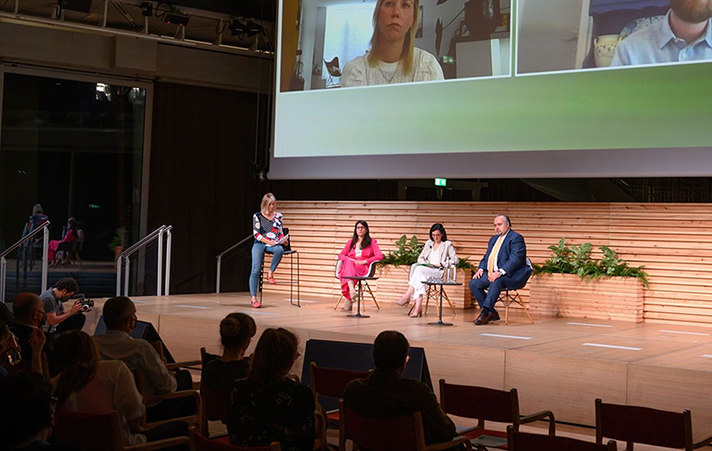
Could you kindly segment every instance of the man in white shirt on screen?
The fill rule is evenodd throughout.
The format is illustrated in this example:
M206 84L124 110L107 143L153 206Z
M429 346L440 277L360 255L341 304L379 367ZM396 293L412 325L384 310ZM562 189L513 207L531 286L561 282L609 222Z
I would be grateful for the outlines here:
M670 0L670 9L662 21L655 22L643 29L635 32L620 42L613 60L610 66L640 65L661 63L712 60L712 0Z

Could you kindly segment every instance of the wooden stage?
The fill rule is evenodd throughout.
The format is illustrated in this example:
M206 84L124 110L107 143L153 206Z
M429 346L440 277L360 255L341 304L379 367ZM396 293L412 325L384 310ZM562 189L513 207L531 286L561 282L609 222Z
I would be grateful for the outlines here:
M267 327L285 327L298 334L302 346L310 338L370 343L380 331L391 329L399 330L407 336L412 346L424 347L435 388L440 377L454 383L479 385L500 389L518 388L522 415L547 408L554 412L558 421L590 426L594 424L594 399L599 396L607 402L640 405L669 410L691 409L694 437L712 432L712 327L547 318L534 316L535 324L530 324L520 310L511 314L509 327L504 325L504 320L485 326L473 326L478 310L459 310L454 318L446 306L444 319L455 324L450 327L431 326L426 323L436 320L436 310L432 307L427 317L412 319L405 315L409 309L382 303L379 311L369 301L366 312L371 318L348 318L345 313L333 310L336 298L302 293L302 308L291 306L283 294L265 293L263 309L251 309L248 295L236 293L184 295L135 298L139 319L152 322L177 361L198 359L201 345L216 353L220 351L218 329L219 321L231 311L251 314L258 324L258 335ZM97 306L88 319L86 327L92 332L104 301L97 301ZM300 375L303 363L300 359L293 370ZM254 348L255 338L248 353Z

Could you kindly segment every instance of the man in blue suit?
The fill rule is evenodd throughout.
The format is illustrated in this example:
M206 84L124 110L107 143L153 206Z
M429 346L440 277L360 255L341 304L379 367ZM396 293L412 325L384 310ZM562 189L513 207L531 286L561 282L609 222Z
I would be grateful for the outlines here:
M489 240L487 251L472 279L469 286L482 311L475 321L475 325L484 325L500 319L499 315L494 308L501 292L504 288L511 289L519 289L525 285L530 275L532 270L526 263L526 246L522 236L511 229L511 223L507 215L499 215L494 220L495 235Z

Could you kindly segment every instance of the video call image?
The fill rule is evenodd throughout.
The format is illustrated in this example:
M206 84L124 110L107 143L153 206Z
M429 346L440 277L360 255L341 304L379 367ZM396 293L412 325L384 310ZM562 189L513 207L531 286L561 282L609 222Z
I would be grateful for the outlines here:
M510 75L511 46L510 33L510 0L365 0L284 0L282 16L280 92L382 85Z
M598 68L670 64L712 60L712 0L517 0L517 29L518 33L516 73L521 74Z

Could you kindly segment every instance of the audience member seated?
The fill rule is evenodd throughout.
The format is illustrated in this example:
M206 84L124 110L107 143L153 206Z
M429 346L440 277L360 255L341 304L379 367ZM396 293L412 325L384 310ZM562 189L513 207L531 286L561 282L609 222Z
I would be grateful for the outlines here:
M0 410L0 445L3 450L24 451L81 451L81 448L76 445L66 443L51 445L47 441L52 433L53 415L54 407L49 386L41 375L30 373L23 373L0 378L0 398L3 406Z
M367 221L360 220L355 223L353 235L341 252L337 258L343 262L339 275L342 293L346 300L342 310L347 311L351 310L354 296L356 296L356 284L355 280L342 277L355 277L366 276L371 263L382 260L383 255L375 239L371 239Z
M57 252L59 248L61 243L70 243L74 241L79 237L78 233L77 222L75 218L69 217L67 225L67 230L64 236L61 240L51 240L48 245L48 258L50 263L55 264L57 259Z
M279 441L283 451L312 451L315 440L315 405L311 389L299 382L297 378L289 373L298 356L296 335L283 328L275 329L271 328L264 331L254 351L248 378L235 382L231 393L228 410L228 430L231 444L239 446L265 446L274 441Z
M122 360L131 371L141 370L145 379L145 391L147 396L164 394L192 388L192 378L189 372L185 370L179 370L175 374L168 370L164 362L151 344L145 340L132 338L129 334L136 326L137 319L135 306L129 297L119 296L108 299L103 306L103 316L107 331L103 334L92 337L102 359L107 360ZM158 421L183 416L192 415L195 410L194 400L187 398L164 400L156 405L148 405L147 417L148 421Z
M19 345L16 338L5 323L0 322L0 378L9 375L4 365L9 365L10 355L19 351Z
M201 387L215 394L225 394L225 396L220 395L219 399L224 399L221 406L210 406L215 408L225 412L220 418L226 418L227 398L235 380L247 377L250 363L249 358L244 358L244 354L256 332L256 325L254 320L248 315L241 313L231 313L220 322L220 332L221 342L224 347L223 355L210 361L203 367L201 379ZM203 399L206 404L209 400Z
M409 344L405 336L397 331L383 331L375 339L372 353L375 369L367 378L354 380L347 385L343 394L344 405L362 417L371 418L388 418L406 416L417 411L421 411L426 445L450 441L456 434L455 425L442 410L432 390L422 382L401 377L408 361Z
M16 296L13 305L13 309L17 323L12 329L18 340L21 350L22 360L25 368L30 368L34 371L43 374L43 370L48 372L43 375L48 376L49 370L43 366L43 362L50 359L49 355L49 348L46 344L46 338L44 332L40 329L46 322L46 316L43 303L39 296L33 293L21 293Z
M144 413L142 399L136 387L133 375L125 364L118 360L100 360L95 344L87 334L81 331L72 331L64 334L57 339L54 344L57 365L59 372L54 381L56 385L55 395L58 399L59 408L69 411L90 414L102 414L117 411L121 420L121 429L124 446L130 446L172 437L188 435L188 424L181 421L168 422L149 429L143 429L140 424Z
M81 330L86 320L85 316L81 313L82 307L81 303L77 300L74 301L69 311L65 310L63 303L69 300L78 290L78 284L73 278L61 278L56 283L54 287L40 294L39 296L43 303L47 323L44 329L47 332L49 340L54 340L63 332L71 330Z
M417 317L422 315L422 304L423 298L426 293L426 286L422 282L430 278L443 278L443 269L448 261L457 265L458 259L452 242L447 240L447 234L442 224L436 223L431 226L429 234L430 238L424 245L416 264L412 265L409 276L409 287L400 300L396 302L399 306L404 306L410 304L411 298L415 300L415 305L411 317Z

